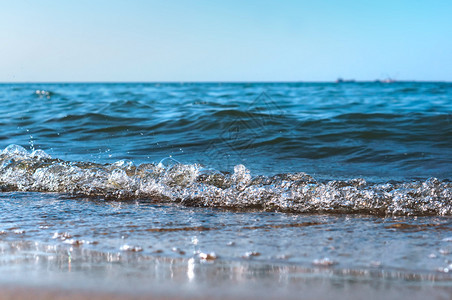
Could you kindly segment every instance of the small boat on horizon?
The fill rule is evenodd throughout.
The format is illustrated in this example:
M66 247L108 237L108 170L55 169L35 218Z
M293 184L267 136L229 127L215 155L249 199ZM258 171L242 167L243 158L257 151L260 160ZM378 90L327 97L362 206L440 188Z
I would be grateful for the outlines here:
M385 79L380 80L382 79L378 79L374 82L383 83L392 83L396 82L396 80L389 77Z
M339 78L334 82L337 83L350 83L357 82L353 79L347 79Z

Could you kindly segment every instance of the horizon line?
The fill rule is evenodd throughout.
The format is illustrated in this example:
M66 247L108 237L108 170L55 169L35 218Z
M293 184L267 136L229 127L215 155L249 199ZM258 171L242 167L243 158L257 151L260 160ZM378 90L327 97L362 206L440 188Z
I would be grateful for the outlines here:
M195 81L172 80L164 81L140 81L126 80L112 81L108 80L104 81L33 81L0 81L0 84L106 84L129 83L137 83L135 84L146 83L154 84L163 83L179 84L202 83L236 83L240 84L253 83L335 83L339 84L362 83L382 83L386 84L397 83L413 83L417 82L422 83L452 83L452 81L444 80L400 80L390 79L391 81L387 83L386 79L364 80L345 79L341 81L343 79L339 78L332 81L327 81L291 80L277 80L273 81L265 80L260 81L258 80L242 81L240 80L236 81L232 80L218 81L203 80Z

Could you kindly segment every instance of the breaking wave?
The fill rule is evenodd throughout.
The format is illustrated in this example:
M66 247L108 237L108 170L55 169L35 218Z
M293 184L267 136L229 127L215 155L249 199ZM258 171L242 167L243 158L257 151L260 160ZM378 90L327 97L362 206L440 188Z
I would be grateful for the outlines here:
M115 200L148 199L165 202L174 202L189 206L200 206L236 209L252 209L300 213L359 213L377 215L440 215L444 216L452 215L452 183L434 178L425 181L395 182L372 184L360 178L343 181L336 180L320 182L305 173L289 173L270 176L252 176L249 170L243 165L236 165L232 173L207 168L199 164L182 164L171 158L164 159L159 163L147 163L136 165L131 161L121 160L111 164L101 164L89 162L71 162L53 158L40 149L30 152L18 145L10 145L0 152L0 191L11 191L50 192L67 193Z

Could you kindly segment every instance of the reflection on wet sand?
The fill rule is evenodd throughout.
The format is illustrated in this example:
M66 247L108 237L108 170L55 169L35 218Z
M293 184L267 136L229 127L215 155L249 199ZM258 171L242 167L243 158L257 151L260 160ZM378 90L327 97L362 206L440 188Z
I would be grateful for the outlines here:
M361 299L372 295L376 298L407 298L411 299L436 298L452 294L452 238L450 234L452 224L449 217L380 217L361 215L292 214L265 212L232 212L227 210L206 208L189 208L177 205L163 205L144 201L128 202L95 201L91 199L66 197L60 194L44 193L2 193L0 199L0 286L19 286L57 291L93 292L103 297L109 293L140 297L209 298L286 299L299 298L301 292L308 299L336 299L338 294L347 299Z
M297 298L299 290L304 290L309 295L328 299L336 293L342 294L353 288L351 299L357 299L368 291L382 295L392 294L406 297L414 286L417 293L414 299L431 292L433 298L452 292L452 277L447 273L441 272L433 273L411 272L407 270L372 268L352 269L338 268L331 264L305 266L280 263L263 263L250 260L207 260L200 255L188 259L159 256L151 256L130 252L103 253L78 247L42 245L34 242L17 241L15 242L0 242L0 267L2 283L16 282L17 277L27 276L26 286L32 288L38 286L42 290L64 290L79 291L81 298L87 292L93 292L100 297L113 293L135 297L151 294L157 298L164 295L179 298L205 297L214 296L221 298L244 297L250 296L254 299L263 298L277 298L281 296L288 298Z

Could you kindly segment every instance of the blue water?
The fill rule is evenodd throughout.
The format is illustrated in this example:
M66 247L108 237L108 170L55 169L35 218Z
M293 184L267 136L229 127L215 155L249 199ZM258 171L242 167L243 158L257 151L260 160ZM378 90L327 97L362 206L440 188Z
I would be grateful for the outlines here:
M405 82L392 84L372 83L253 83L196 83L174 84L167 83L89 84L0 84L1 143L4 147L15 143L29 149L42 149L54 157L71 161L112 162L122 159L131 159L134 163L157 162L169 155L183 163L198 163L222 171L231 171L235 165L243 164L256 175L273 175L278 173L305 172L318 178L334 179L363 177L378 181L436 177L442 179L451 179L452 117L452 83L428 83Z
M419 290L433 288L435 293L452 292L452 221L452 83L437 82L359 83L116 83L0 84L0 233L0 269L11 276L0 277L0 282L23 283L24 273L41 285L48 281L57 285L69 279L87 287L88 281L106 277L104 289L128 280L123 287L127 292L132 284L146 287L145 277L168 284L162 295L174 290L191 291L196 298L203 293L192 292L218 286L223 293L231 283L238 284L242 291L231 296L246 297L251 289L276 291L296 298L298 288L326 287L332 294L345 293L351 288L364 294L373 293L382 296L384 285L393 292L394 299L414 287ZM314 298L326 296L313 293Z

